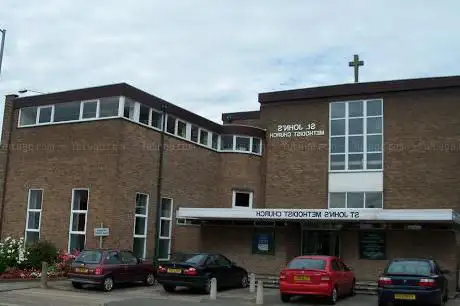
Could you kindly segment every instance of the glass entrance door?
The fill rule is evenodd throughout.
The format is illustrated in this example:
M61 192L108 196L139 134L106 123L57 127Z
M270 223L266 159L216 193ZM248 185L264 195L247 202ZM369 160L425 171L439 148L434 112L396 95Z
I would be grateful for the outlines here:
M303 230L302 245L302 255L314 255L339 256L340 245L339 236L339 232L335 231L321 230Z

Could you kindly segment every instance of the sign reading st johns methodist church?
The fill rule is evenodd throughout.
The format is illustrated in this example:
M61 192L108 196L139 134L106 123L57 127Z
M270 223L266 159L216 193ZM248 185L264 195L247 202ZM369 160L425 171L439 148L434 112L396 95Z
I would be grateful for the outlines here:
M318 128L318 124L314 122L309 122L305 123L298 123L292 124L276 125L276 132L269 133L269 138L282 138L299 137L316 136L320 136L325 135L325 131Z

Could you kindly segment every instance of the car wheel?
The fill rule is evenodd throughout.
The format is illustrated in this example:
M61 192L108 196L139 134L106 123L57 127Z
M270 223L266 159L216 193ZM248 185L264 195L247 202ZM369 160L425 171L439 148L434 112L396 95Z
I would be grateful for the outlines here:
M283 303L287 303L290 302L291 298L291 296L286 294L281 294L280 296L281 300Z
M243 274L241 281L241 284L240 284L242 288L247 288L249 285L248 275L247 274Z
M77 289L81 289L82 288L82 284L77 282L72 282L72 286Z
M350 296L354 296L356 294L355 289L356 282L357 281L353 280L352 285L350 292Z
M203 291L205 294L209 294L211 291L211 277L209 277L206 281L205 285L204 286Z
M329 301L328 301L330 305L335 305L337 303L338 295L337 289L338 288L334 287L331 293L331 296L329 297Z
M174 286L164 285L163 286L164 290L167 292L173 292L175 291L175 287Z
M114 281L112 277L111 276L107 276L104 280L103 285L103 290L107 292L111 291L113 289L114 285Z
M144 282L146 286L153 286L155 283L155 275L154 277L153 273L148 273L145 278Z

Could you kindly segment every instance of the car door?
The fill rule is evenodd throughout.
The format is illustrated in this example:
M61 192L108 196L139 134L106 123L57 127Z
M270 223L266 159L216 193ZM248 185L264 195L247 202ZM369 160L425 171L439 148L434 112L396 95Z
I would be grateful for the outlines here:
M345 291L348 292L351 290L353 284L354 274L351 270L343 261L339 259L338 262L343 274L343 279Z
M221 272L223 284L227 287L231 287L236 285L237 284L236 279L237 278L236 273L236 268L235 270L232 263L229 259L222 255L218 254L219 255L216 255L217 262L220 268L219 268Z
M345 292L344 286L344 282L343 271L340 267L338 262L337 259L333 258L332 260L331 258L331 270L332 268L331 274L334 281L337 286L338 290L338 294L341 295Z
M208 271L216 278L218 285L218 287L223 287L227 286L226 283L226 278L224 274L224 270L220 264L217 255L210 255L207 261L207 262L206 266Z
M127 276L122 266L122 263L118 252L116 251L108 251L104 259L104 270L108 270L113 276L116 281L120 282L124 282Z
M126 272L126 281L129 282L139 281L143 279L142 271L138 271L140 270L140 266L136 257L129 251L120 251L120 253L122 264L124 271L125 274Z

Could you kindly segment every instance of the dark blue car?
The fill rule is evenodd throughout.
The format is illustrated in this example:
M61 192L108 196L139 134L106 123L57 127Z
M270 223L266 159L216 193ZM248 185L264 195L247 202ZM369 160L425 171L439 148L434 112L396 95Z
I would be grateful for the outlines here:
M399 301L404 305L412 304L417 305L444 305L448 298L448 282L445 274L450 273L448 270L442 269L436 261L431 259L414 259L401 258L391 260L380 277L378 283L378 305L382 306L398 304Z

